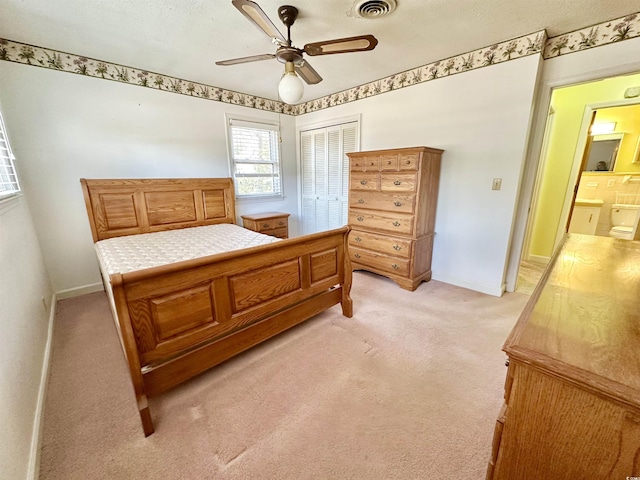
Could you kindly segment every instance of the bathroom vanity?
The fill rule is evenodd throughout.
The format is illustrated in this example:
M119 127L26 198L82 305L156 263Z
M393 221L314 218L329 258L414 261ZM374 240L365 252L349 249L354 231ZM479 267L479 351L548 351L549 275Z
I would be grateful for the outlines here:
M551 479L557 480L592 479L621 479L640 476L640 319L640 242L588 235L568 234L553 258L503 348L508 356L503 406L496 423L487 480Z
M602 207L604 202L600 199L576 199L575 202L568 231L572 233L595 235Z

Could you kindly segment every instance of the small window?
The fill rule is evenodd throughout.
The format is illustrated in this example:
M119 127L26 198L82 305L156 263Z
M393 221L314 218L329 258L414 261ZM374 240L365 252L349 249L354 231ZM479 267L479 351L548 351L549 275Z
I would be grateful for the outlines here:
M235 185L235 193L238 198L259 198L282 197L282 178L279 145L279 129L278 125L228 118L228 130L230 167Z
M20 189L13 161L15 158L10 147L6 131L1 112L0 113L0 200L16 193L20 191Z

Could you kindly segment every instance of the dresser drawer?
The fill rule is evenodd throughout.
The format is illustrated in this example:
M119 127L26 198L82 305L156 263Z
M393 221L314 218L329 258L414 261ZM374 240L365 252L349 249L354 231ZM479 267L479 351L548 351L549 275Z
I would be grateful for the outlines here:
M420 154L418 153L411 153L407 154L398 154L398 165L400 170L416 170L418 169Z
M349 224L355 228L380 229L395 233L410 235L413 233L413 216L411 215L398 213L392 216L385 216L372 213L369 211L350 209L349 214Z
M409 276L409 260L392 257L364 249L356 248L350 248L349 251L350 258L352 262L359 263L377 269L403 276Z
M391 192L399 191L416 191L416 173L392 173L382 173L380 176L380 191L393 191Z
M370 155L372 156L368 156L364 157L364 167L366 171L378 171L380 167L380 156L378 155Z
M398 167L398 157L397 153L392 155L382 155L380 158L380 171L397 171Z
M413 213L415 202L415 195L408 194L404 195L393 194L389 193L371 192L361 191L363 192L351 192L349 199L349 203L350 207L378 210L392 212Z
M350 158L350 170L353 171L364 171L365 161L366 159L363 157L352 157L354 158Z
M352 173L350 177L350 190L368 190L375 191L379 190L379 177L378 173Z
M409 258L411 251L412 240L379 234L374 234L357 230L352 230L349 235L349 247L363 248L388 255L395 255L400 257Z

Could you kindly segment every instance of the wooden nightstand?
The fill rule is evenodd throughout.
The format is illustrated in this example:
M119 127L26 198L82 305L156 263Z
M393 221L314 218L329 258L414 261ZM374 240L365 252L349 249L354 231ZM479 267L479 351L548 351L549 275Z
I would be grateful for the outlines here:
M285 239L288 238L288 221L289 213L275 212L267 212L265 213L242 215L243 223L244 228L245 228L261 233Z

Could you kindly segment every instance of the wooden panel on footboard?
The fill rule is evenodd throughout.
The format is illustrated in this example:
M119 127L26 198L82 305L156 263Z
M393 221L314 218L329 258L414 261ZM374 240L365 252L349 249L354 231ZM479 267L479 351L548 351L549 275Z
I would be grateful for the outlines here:
M146 400L271 337L340 302L345 316L352 316L352 303L349 295L351 284L351 270L346 252L347 227L341 229L295 238L260 246L119 275L112 276L112 286L120 328L146 436L154 432Z

